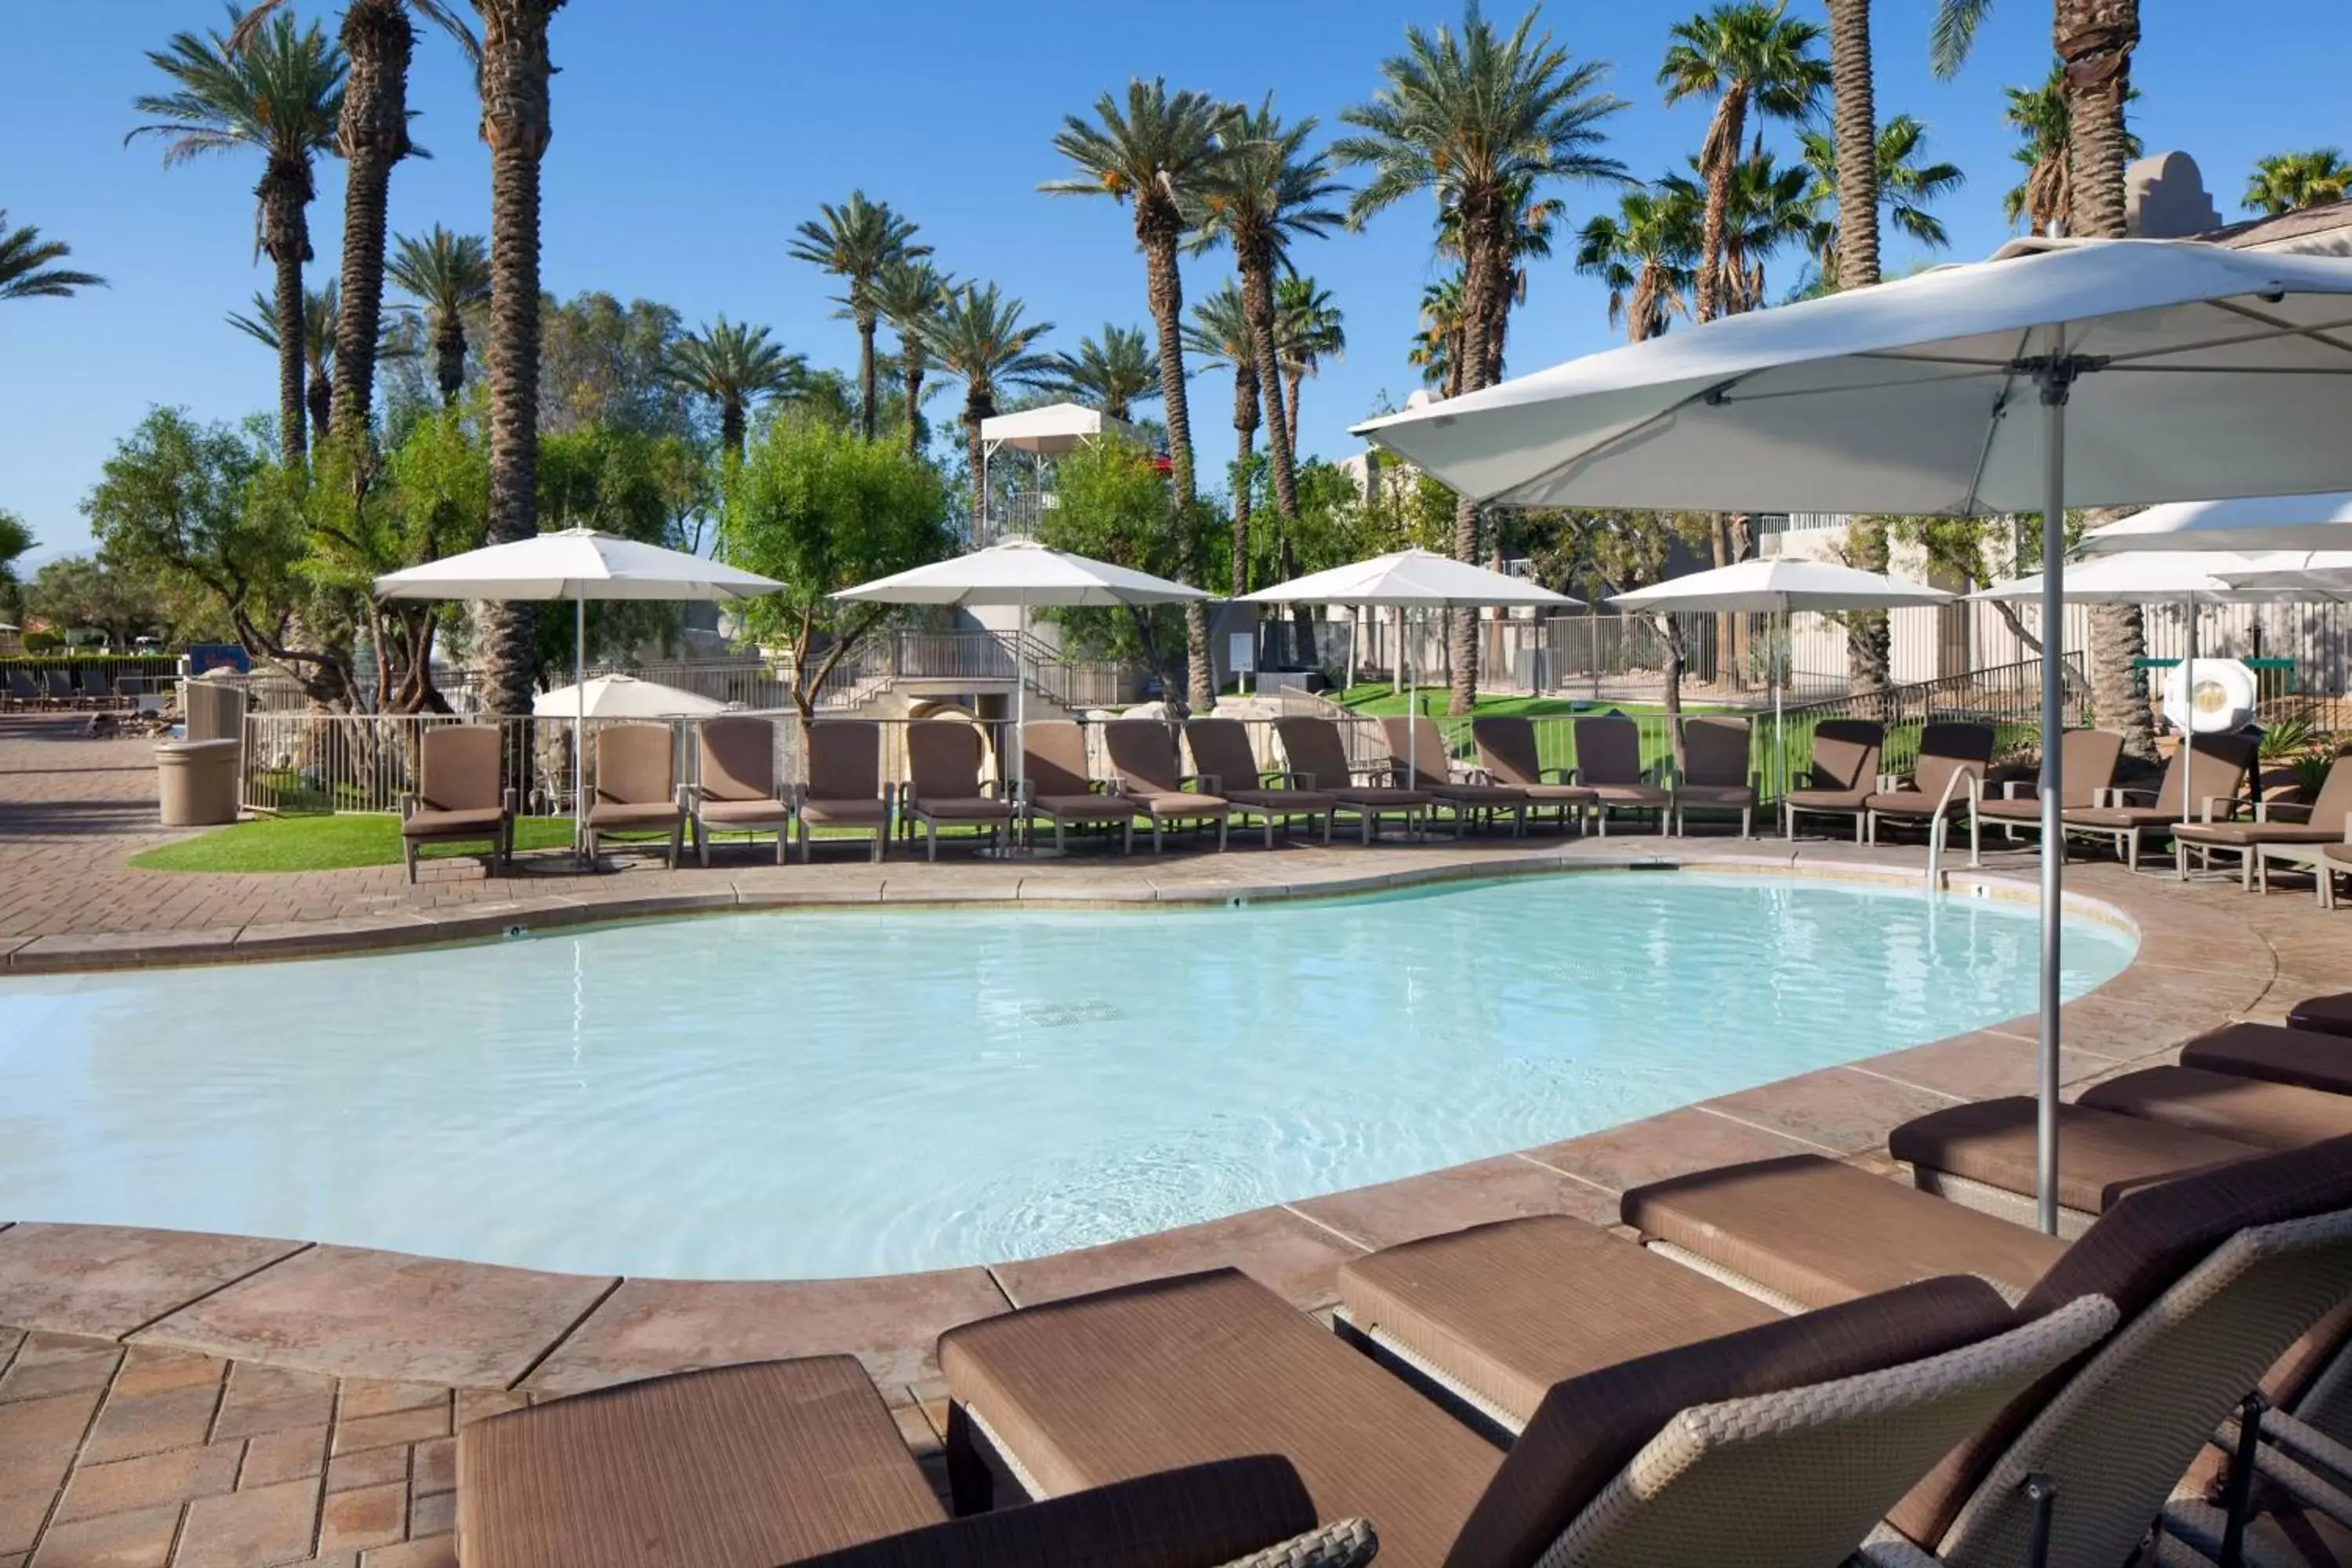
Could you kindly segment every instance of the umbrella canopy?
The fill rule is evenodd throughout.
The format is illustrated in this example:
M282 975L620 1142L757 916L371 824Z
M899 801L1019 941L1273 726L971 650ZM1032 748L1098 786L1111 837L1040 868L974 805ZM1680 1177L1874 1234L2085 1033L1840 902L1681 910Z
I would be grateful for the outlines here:
M2275 551L2245 557L2224 556L2216 573L2235 588L2275 594L2279 597L2340 597L2352 594L2352 551Z
M2245 603L2281 599L2284 594L2246 586L2239 574L2260 572L2275 563L2302 562L2307 557L2290 553L2237 554L2217 552L2144 551L2099 556L2065 566L2060 592L2066 602L2092 605L2203 604ZM2045 588L2043 574L2035 574L1996 583L1969 595L1973 599L2014 602L2040 600ZM2352 552L2329 552L2310 558L2352 567Z
M2314 494L2244 496L2221 500L2178 502L2157 506L2085 532L2080 547L2086 553L2153 551L2184 552L2315 551L2352 548L2352 490Z
M571 529L485 548L381 576L373 584L378 596L402 599L572 600L732 600L779 591L781 583L698 556L585 529Z
M1781 557L1747 561L1670 580L1654 586L1610 597L1609 603L1623 609L1739 612L1844 611L1942 605L1953 601L1953 595L1926 584L1901 583L1884 575L1832 563Z
M1136 426L1079 404L1066 402L982 419L980 433L984 447L1007 447L1038 455L1059 455L1072 451L1108 434L1139 442L1142 435Z
M1472 498L1521 504L1960 515L2041 510L2046 499L2045 421L2034 416L2038 374L2056 368L2070 386L2062 504L2082 506L2319 490L2347 478L2343 432L2352 404L2352 356L2325 330L2352 327L2352 260L2242 251L2161 240L2015 242L1989 259L1680 331L1357 427L1359 432Z
M1242 603L1321 604L1433 608L1542 605L1581 608L1582 602L1530 582L1416 548L1316 573L1241 596Z
M533 714L541 717L655 718L702 716L726 711L726 702L618 672L592 679L583 685L568 686L539 694L533 700Z
M943 605L1108 606L1175 603L1210 598L1198 588L1016 538L844 590L832 596L847 601Z

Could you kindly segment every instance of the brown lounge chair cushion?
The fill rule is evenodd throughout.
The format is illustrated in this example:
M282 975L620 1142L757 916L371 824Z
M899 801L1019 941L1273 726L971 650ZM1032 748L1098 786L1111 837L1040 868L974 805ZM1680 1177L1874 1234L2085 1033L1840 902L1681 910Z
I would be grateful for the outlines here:
M1863 811L1874 792L1864 787L1852 790L1796 789L1787 792L1783 798L1788 805L1800 811L1852 813Z
M2322 1032L2299 1022L2288 1026L2243 1021L2223 1026L2191 1040L2180 1050L2181 1066L2343 1095L2352 1095L2352 1040ZM2303 1016L2299 1008L2290 1018Z
M1330 811L1337 803L1336 796L1320 791L1245 788L1223 788L1221 796L1232 805L1271 815L1318 815Z
M867 1375L852 1356L725 1366L548 1402L467 1425L457 1438L459 1525L467 1568L766 1568L939 1522L945 1514Z
M668 829L678 826L682 818L680 808L673 801L635 804L599 801L591 806L586 820L588 826L601 830L618 831Z
M2352 993L2338 993L2310 997L2290 1008L2287 1023L2293 1029L2352 1037Z
M1129 802L1139 811L1165 817L1221 817L1229 815L1230 806L1223 797L1193 792L1129 789L1119 797Z
M698 815L703 822L715 826L737 825L775 825L790 817L790 807L781 801L773 799L706 799L698 805Z
M1672 798L1671 791L1664 787L1645 784L1598 784L1590 786L1593 799L1602 805L1645 806L1668 805Z
M2269 844L2326 844L2342 842L2342 833L2305 824L2279 821L2175 825L2176 836L2193 843L2242 848Z
M1450 781L1443 784L1432 783L1426 786L1427 792L1443 801L1475 805L1515 806L1526 805L1531 797L1529 791L1516 785L1482 784Z
M2066 825L2120 830L2137 828L2141 829L2176 826L2181 820L2177 802L2169 805L2138 806L2080 807L2067 809L2063 819Z
M1047 816L1084 821L1117 821L1131 817L1137 809L1132 802L1123 797L1087 794L1034 796L1031 804L1035 810Z
M1979 804L1979 815L1985 817L2011 821L2039 823L2042 816L2042 802L2038 797L2018 798L1987 797Z
M2067 1209L2100 1215L2134 1190L2261 1152L2246 1143L2082 1106L2061 1106L2059 1202ZM1889 1152L1896 1160L2027 1196L2036 1192L2036 1104L2021 1095L1957 1106L1927 1114L1896 1127L1889 1136Z
M804 801L800 807L800 816L810 824L870 826L887 825L890 809L882 799L813 799Z
M1426 805L1432 804L1432 796L1422 791L1396 788L1359 785L1351 783L1343 786L1335 786L1332 793L1341 807L1368 807L1379 810L1393 809L1398 810Z
M1748 807L1758 804L1758 793L1753 787L1745 785L1695 784L1677 784L1675 794L1685 805L1708 805Z
M1565 1215L1494 1223L1389 1247L1342 1265L1338 1277L1339 1298L1357 1329L1394 1342L1525 1424L1553 1384L1623 1361L1778 1320L1780 1314L1759 1301Z
M1873 792L1864 798L1864 807L1883 816L1903 816L1927 817L1937 815L1938 795L1931 795L1916 789ZM1965 790L1955 792L1944 805L1943 811L1948 815L1965 813L1970 805Z
M2014 1297L2024 1294L2066 1250L2066 1242L1934 1196L1905 1184L1819 1155L1799 1155L1706 1171L1629 1190L1621 1200L1621 1216L1649 1238L1682 1248L1808 1308L1828 1306L1941 1274L1968 1273L1987 1279Z
M915 816L944 822L1003 822L1010 819L1013 810L1009 803L991 797L975 796L961 798L919 799L907 802L907 811Z
M402 822L402 837L415 839L492 837L501 831L507 815L499 807L464 810L418 809Z
M2296 1148L2332 1138L2352 1136L2352 1099L2311 1089L2268 1082L2185 1066L2163 1066L2126 1074L2095 1086L2079 1098L2080 1104L2273 1149Z

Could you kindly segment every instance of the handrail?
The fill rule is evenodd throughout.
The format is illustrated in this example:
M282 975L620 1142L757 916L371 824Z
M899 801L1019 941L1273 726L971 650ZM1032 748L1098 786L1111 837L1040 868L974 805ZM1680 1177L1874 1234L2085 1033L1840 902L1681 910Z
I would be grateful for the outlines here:
M1981 801L1981 782L1976 773L1964 766L1948 775L1930 825L1927 879L1927 889L1931 892L1940 889L1940 865L1943 844L1949 826L1946 814L1955 785L1966 784L1970 807L1970 841L1969 869L1980 868L1979 842L1981 830L1977 810Z

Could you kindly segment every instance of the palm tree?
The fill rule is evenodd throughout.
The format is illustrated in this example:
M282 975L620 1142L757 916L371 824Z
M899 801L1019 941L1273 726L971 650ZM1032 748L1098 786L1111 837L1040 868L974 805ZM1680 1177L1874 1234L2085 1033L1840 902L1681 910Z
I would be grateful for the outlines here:
M913 242L919 226L895 213L887 204L869 202L860 188L840 205L822 204L819 219L802 222L795 231L800 237L787 254L846 279L846 295L842 300L856 327L860 341L859 395L860 435L868 441L875 437L877 418L875 336L880 313L872 293L878 276L892 264L931 255L931 247Z
M5 209L0 209L0 300L39 297L68 297L78 289L108 286L104 279L91 274L50 266L70 255L70 246L61 241L43 241L37 227L28 226L10 230Z
M1145 260L1148 305L1157 331L1164 420L1169 437L1174 504L1180 516L1190 514L1197 496L1182 354L1182 295L1177 252L1202 185L1227 154L1218 136L1228 110L1202 93L1168 90L1163 79L1138 79L1129 82L1124 107L1108 92L1097 99L1092 122L1072 114L1054 138L1054 145L1080 173L1040 186L1050 195L1104 195L1132 205L1135 233ZM1214 699L1205 608L1196 602L1187 605L1188 698L1192 707L1207 708Z
M1346 345L1343 312L1310 276L1296 275L1277 280L1276 293L1278 361L1285 389L1286 409L1295 447L1299 427L1299 402L1304 378L1318 373L1323 360L1344 358Z
M2352 164L2346 163L2339 148L2324 147L2307 151L2274 154L2259 159L2248 183L2242 204L2250 209L2273 216L2300 209L2345 201L2352 193Z
M1255 436L1260 422L1260 405L1254 336L1241 292L1230 282L1193 306L1192 321L1184 330L1184 347L1211 364L1229 368L1234 378L1234 426L1237 447L1232 490L1231 592L1236 595L1248 591L1249 541L1252 509L1251 481L1255 454Z
M1494 328L1507 322L1515 256L1528 204L1544 181L1615 182L1625 178L1622 164L1601 153L1604 120L1626 106L1601 89L1608 68L1601 61L1577 62L1534 28L1538 13L1530 11L1507 37L1497 34L1470 0L1460 30L1408 28L1405 51L1382 62L1383 85L1370 102L1344 110L1340 120L1359 132L1328 150L1336 163L1369 167L1371 178L1349 204L1351 228L1411 194L1433 195L1452 218L1463 259L1462 335L1453 354L1454 378L1465 392L1486 385L1495 360ZM1468 711L1476 689L1476 638L1469 617L1459 617L1453 637L1453 710ZM1465 497L1457 503L1454 546L1462 561L1477 559L1477 510Z
M1906 237L1928 248L1940 249L1948 245L1948 230L1928 206L1965 184L1966 174L1953 163L1921 163L1927 132L1913 115L1895 116L1880 128L1874 142L1876 174L1874 184L1887 223ZM1841 235L1843 214L1835 142L1819 131L1806 131L1801 139L1803 161L1813 175L1809 199L1818 216L1811 240L1817 269L1828 289L1843 288Z
M971 528L976 540L985 526L987 511L985 468L981 432L982 421L995 414L1001 384L1032 384L1054 372L1055 361L1030 350L1054 325L1050 322L1023 323L1024 301L1003 299L997 285L967 284L955 291L938 315L919 328L919 336L945 370L964 381L967 389L963 416L972 492Z
M1107 416L1122 421L1129 419L1132 404L1159 395L1160 383L1156 359L1141 329L1106 324L1099 342L1090 337L1081 337L1076 353L1055 356L1054 372L1046 385L1057 394L1094 402Z
M490 330L488 348L490 407L488 543L514 542L537 533L538 434L541 289L540 255L542 160L551 134L549 31L552 16L565 0L471 0L482 22L481 131L491 155ZM529 713L536 655L534 623L528 604L495 601L476 607L481 683L488 713Z
M1343 221L1340 212L1326 205L1344 191L1329 178L1323 154L1306 153L1306 142L1318 122L1311 116L1287 127L1275 111L1270 93L1256 110L1231 110L1223 132L1229 154L1212 168L1201 189L1193 247L1197 252L1223 240L1232 246L1254 340L1261 396L1265 398L1274 489L1277 510L1286 521L1297 517L1295 440L1280 378L1275 284L1277 271L1291 270L1288 247L1297 237L1320 237Z
M919 410L929 360L922 331L947 303L954 287L952 280L924 260L901 260L886 267L877 277L871 292L876 310L897 330L899 345L898 360L904 393L907 447L909 458L920 458L922 425Z
M337 283L331 279L320 289L304 289L302 350L308 381L305 401L314 435L324 440L332 427L332 367L340 310ZM227 323L275 352L280 347L272 301L267 294L255 293L252 316L232 313L226 317Z
M315 153L331 149L343 99L344 61L316 25L299 30L291 15L279 15L242 49L232 51L224 34L180 32L147 58L172 80L173 91L137 97L132 107L153 121L132 129L126 141L148 134L164 138L167 167L211 153L249 148L262 152L266 168L257 187L257 248L271 257L276 271L274 305L279 353L279 433L282 459L289 468L301 464L306 455L302 267L311 257L306 210L315 193L312 169Z
M716 322L678 340L667 354L661 374L671 383L719 405L721 455L730 464L740 464L745 456L748 407L755 398L784 393L795 387L807 370L804 355L788 353L770 340L769 329L729 322L722 314Z
M2004 120L2023 139L2011 156L2027 170L2023 179L2004 196L2004 212L2012 225L2023 219L2032 233L2057 234L2066 230L2071 216L2071 116L2062 67L2053 64L2047 81L2038 89L2007 88Z
M1464 279L1458 270L1424 287L1418 312L1423 330L1416 333L1407 355L1408 362L1420 368L1424 384L1436 389L1440 397L1454 397L1462 390L1457 374L1464 362L1465 322L1463 308Z
M488 244L482 237L454 234L437 224L425 237L398 237L387 270L394 282L418 302L412 310L421 314L424 329L435 344L436 381L446 406L453 406L462 390L468 346L467 324L488 306L492 289Z
M1713 98L1717 103L1698 159L1706 191L1696 291L1696 317L1703 322L1724 313L1725 282L1721 270L1727 213L1751 111L1760 119L1795 121L1811 114L1831 78L1829 66L1811 52L1822 31L1813 24L1786 16L1786 1L1730 0L1704 15L1675 25L1658 79L1669 105L1690 97Z
M1855 215L1851 222L1840 222L1834 232L1835 268L1824 267L1824 275L1843 279L1843 287L1867 287L1880 281L1878 215L1881 199L1875 147L1878 140L1870 26L1870 0L1829 0L1832 133L1830 142L1833 153L1843 153L1843 163L1832 161L1832 188L1839 213Z
M333 420L345 428L364 427L372 398L376 347L381 334L389 181L394 164L415 150L407 134L406 81L415 35L406 14L411 8L455 38L477 71L481 63L479 47L463 21L444 0L348 0L339 34L349 66L347 89L339 124L337 150L347 163L340 293L344 305L333 359L337 366ZM265 18L292 0L258 0L230 36L233 47L243 48Z
M1791 243L1803 247L1815 235L1815 207L1811 198L1811 171L1801 163L1782 167L1759 140L1736 172L1727 213L1724 256L1725 314L1744 313L1762 307L1767 294L1765 261Z
M1621 197L1617 215L1595 215L1581 230L1574 260L1577 271L1600 279L1609 290L1608 319L1612 327L1623 322L1630 342L1638 342L1665 332L1674 315L1689 315L1689 292L1696 276L1699 208L1674 186L1633 190Z
M1529 261L1549 258L1553 231L1566 208L1558 199L1536 199L1531 179L1516 183L1506 197L1508 268L1503 288L1493 294L1487 327L1488 349L1486 380L1488 385L1504 378L1508 311L1527 301ZM1458 258L1462 256L1459 216L1453 208L1440 207L1435 250L1442 256Z

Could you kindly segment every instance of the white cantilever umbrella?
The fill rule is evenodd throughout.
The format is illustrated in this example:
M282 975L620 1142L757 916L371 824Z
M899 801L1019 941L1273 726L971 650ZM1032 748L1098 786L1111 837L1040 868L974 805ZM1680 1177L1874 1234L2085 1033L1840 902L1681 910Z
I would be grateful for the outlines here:
M2183 241L2014 241L1990 259L1683 330L1369 424L1359 432L1474 499L1528 505L1966 515L2042 512L2046 625L2060 624L2065 508L2325 491L2352 481L2352 260L2231 250ZM2062 868L2060 746L2045 744L2042 768L2041 1110L2037 1175L2043 1228L2055 1227ZM2063 726L2061 676L2055 658L2043 660L2042 729L2054 737Z
M583 754L588 684L584 681L584 604L589 600L673 601L743 599L780 590L782 584L701 557L586 529L571 529L488 547L381 576L373 584L378 596L389 599L573 600L575 606L574 731L572 765L575 848L584 841Z
M1242 603L1341 605L1394 607L1402 613L1414 608L1444 610L1528 606L1581 607L1583 602L1533 583L1416 547L1311 574L1241 596ZM1408 725L1408 767L1417 778L1417 724ZM1408 643L1400 622L1400 640L1409 692L1412 691ZM1417 714L1417 698L1408 697L1408 714Z
M1017 785L1025 729L1026 648L1029 610L1034 606L1085 607L1137 606L1202 600L1211 596L1201 589L1084 556L1053 549L1029 539L1016 538L840 591L832 597L851 602L940 605L1018 605L1020 632L1016 639L1014 778Z
M1889 577L1835 563L1783 557L1746 561L1672 579L1650 587L1612 596L1608 602L1622 609L1779 614L1784 622L1792 611L1835 612L1942 605L1953 601L1950 594L1926 584L1900 583ZM1773 671L1775 774L1787 767L1782 725L1782 684L1776 661Z
M2151 507L2118 521L2086 531L2080 545L2085 554L2151 551L2196 552L2329 551L2352 549L2352 490L2304 495L2251 495L2219 500L2178 502Z
M587 679L583 690L575 686L560 687L533 697L533 714L543 717L576 716L639 719L706 716L725 711L729 704L697 693L616 672Z

